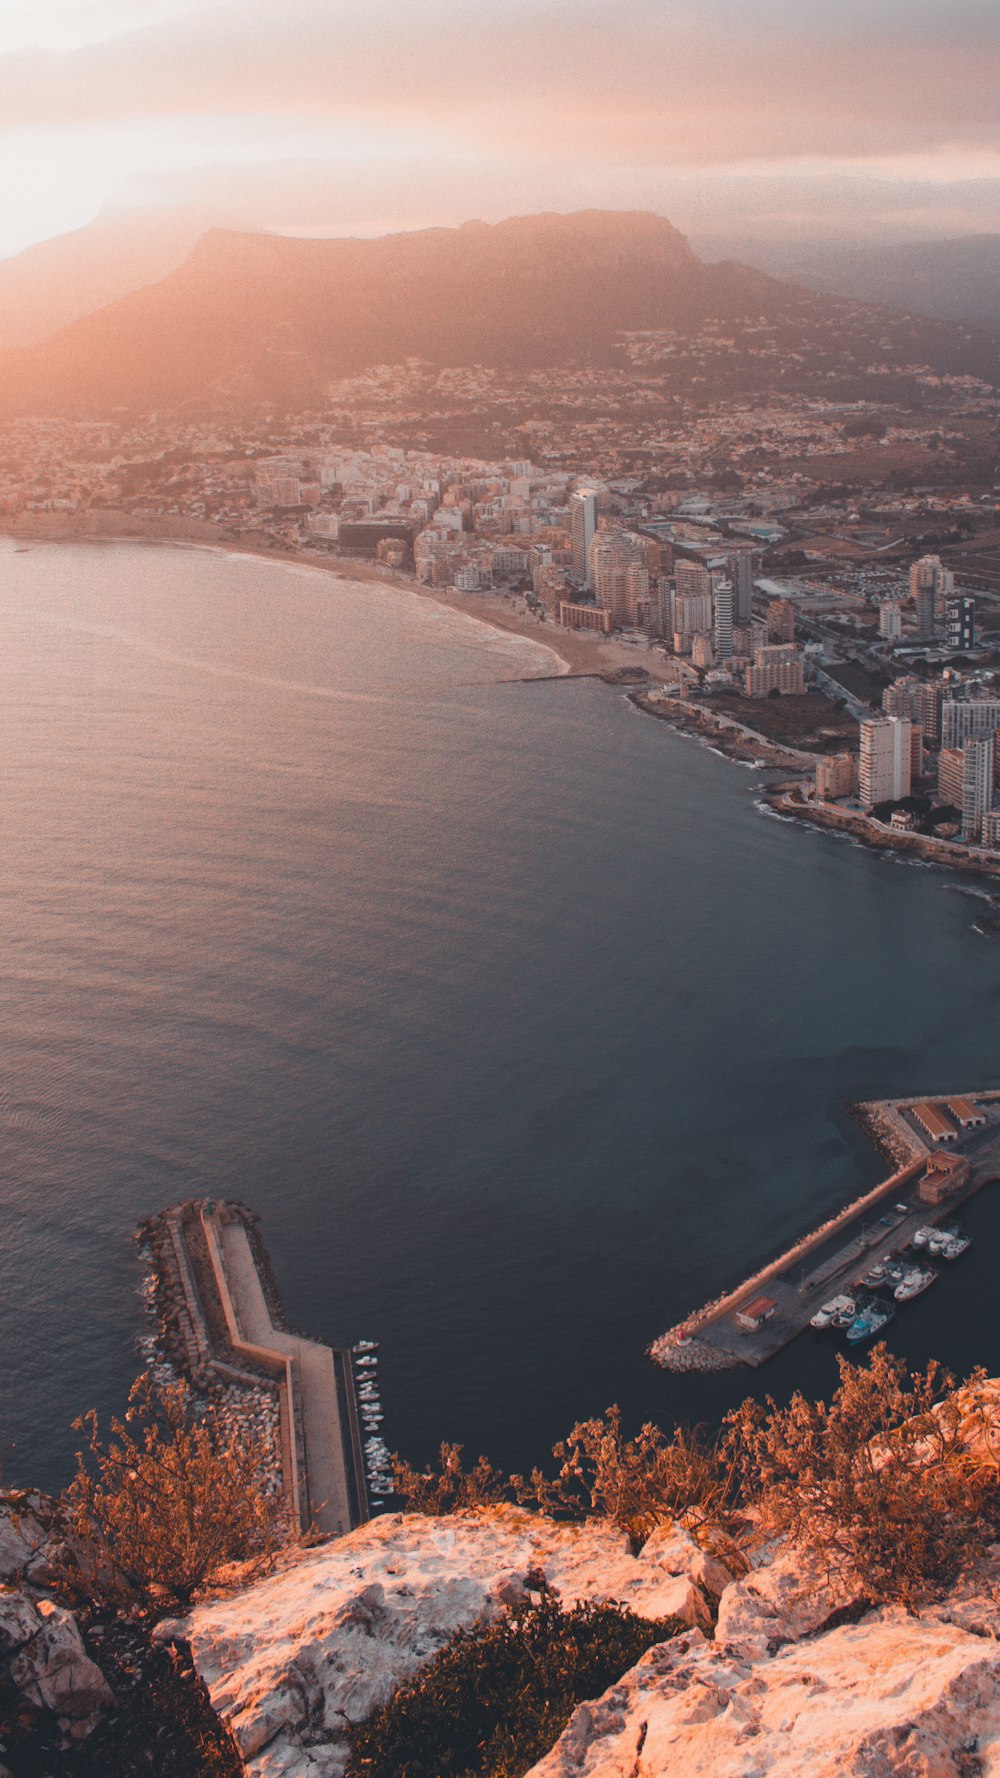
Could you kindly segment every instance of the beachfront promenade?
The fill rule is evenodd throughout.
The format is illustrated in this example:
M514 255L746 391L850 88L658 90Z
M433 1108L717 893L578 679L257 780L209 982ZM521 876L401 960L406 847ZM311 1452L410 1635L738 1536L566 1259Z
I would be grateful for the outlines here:
M877 1185L800 1238L793 1245L721 1297L695 1311L653 1343L649 1354L666 1368L680 1371L725 1369L744 1364L758 1368L803 1331L821 1304L858 1284L873 1265L908 1245L917 1227L947 1219L957 1207L985 1185L1000 1178L1000 1091L994 1089L933 1100L945 1106L961 1097L982 1112L983 1123L972 1129L951 1126L946 1153L968 1159L968 1177L939 1204L929 1204L920 1194L922 1181L940 1150L922 1125L918 1109L926 1104L927 1097L871 1102L855 1108L879 1146L896 1162L893 1171Z
M248 1435L258 1437L261 1424L275 1427L264 1461L284 1499L291 1520L299 1530L341 1536L369 1517L351 1357L287 1330L268 1260L251 1214L238 1204L208 1200L187 1202L161 1214L140 1231L151 1250L155 1289L163 1323L161 1346L195 1389L210 1399L224 1393L226 1414L239 1425L242 1414Z

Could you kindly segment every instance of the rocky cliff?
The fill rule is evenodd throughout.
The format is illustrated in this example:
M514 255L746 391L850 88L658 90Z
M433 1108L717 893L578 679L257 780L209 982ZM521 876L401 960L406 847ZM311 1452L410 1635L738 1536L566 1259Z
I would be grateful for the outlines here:
M869 1608L858 1590L835 1585L796 1551L779 1552L748 1575L736 1577L677 1526L663 1528L634 1556L623 1535L605 1524L564 1525L509 1506L437 1519L395 1514L328 1544L289 1554L269 1577L199 1605L188 1618L161 1624L152 1656L193 1662L253 1778L338 1778L346 1761L346 1723L365 1719L459 1630L494 1618L545 1580L564 1603L620 1601L647 1618L679 1617L688 1628L673 1640L653 1648L602 1697L581 1705L531 1778L801 1778L989 1778L1000 1773L1000 1546L994 1546L945 1598L916 1616L897 1607ZM46 1599L52 1539L43 1501L34 1498L0 1520L0 1690L51 1721L65 1748L77 1747L122 1707L123 1663L111 1671L91 1631L85 1646L72 1615ZM165 1773L224 1769L153 1764Z
M563 1526L508 1507L436 1520L397 1515L305 1555L238 1597L204 1604L183 1627L217 1710L230 1722L253 1778L336 1778L344 1766L344 1719L362 1720L459 1628L496 1614L544 1576L563 1602L618 1600L645 1616L680 1615L691 1628L686 1635L652 1650L601 1699L582 1705L533 1778L765 1778L834 1778L849 1773L875 1778L974 1778L1000 1772L1000 1547L943 1602L916 1617L896 1608L866 1609L863 1599L830 1583L792 1552L737 1580L678 1528L661 1531L634 1557L622 1536L605 1525Z

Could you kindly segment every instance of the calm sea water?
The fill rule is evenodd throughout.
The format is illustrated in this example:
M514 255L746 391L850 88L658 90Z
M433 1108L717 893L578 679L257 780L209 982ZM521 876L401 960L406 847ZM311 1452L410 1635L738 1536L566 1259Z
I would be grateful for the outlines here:
M407 594L245 558L170 548L0 546L2 824L0 1431L4 1479L58 1487L69 1472L76 1412L122 1408L142 1327L132 1235L138 1217L192 1194L234 1194L258 1208L294 1323L330 1342L379 1339L387 1442L422 1460L446 1437L514 1466L538 1460L575 1419L620 1400L629 1419L714 1416L749 1387L828 1386L834 1347L807 1335L760 1375L672 1379L643 1357L649 1340L881 1172L843 1107L851 1097L996 1084L1000 950L970 929L975 907L942 877L764 817L753 806L755 780L593 682L506 683L551 657ZM985 1194L967 1216L975 1248L891 1329L899 1351L1000 1368L995 1279L997 1208Z

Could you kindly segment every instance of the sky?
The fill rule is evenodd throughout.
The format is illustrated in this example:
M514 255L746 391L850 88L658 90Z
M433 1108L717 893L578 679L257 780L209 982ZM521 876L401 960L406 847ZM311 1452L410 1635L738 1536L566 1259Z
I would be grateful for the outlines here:
M190 208L215 220L302 234L367 234L546 210L654 209L694 236L920 238L1000 229L1000 0L615 0L225 0L0 0L0 258L84 224L108 208Z

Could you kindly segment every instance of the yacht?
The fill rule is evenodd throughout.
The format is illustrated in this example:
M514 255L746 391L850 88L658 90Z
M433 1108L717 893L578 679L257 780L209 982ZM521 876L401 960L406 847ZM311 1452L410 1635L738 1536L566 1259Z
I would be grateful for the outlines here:
M360 1340L354 1344L352 1350L356 1353L372 1352L376 1350L378 1346L378 1342L369 1340Z
M935 1281L938 1275L932 1267L915 1267L908 1271L893 1293L896 1300L901 1302L910 1300L919 1294Z
M855 1312L854 1299L840 1294L824 1304L820 1308L811 1318L810 1325L816 1329L824 1329L834 1325L842 1325L836 1318L847 1313L851 1319Z
M937 1235L939 1231L933 1225L925 1225L918 1228L911 1237L911 1245L915 1248L925 1247L931 1239Z
M868 1305L852 1322L847 1330L846 1337L849 1343L856 1344L874 1336L893 1318L895 1311L890 1305L875 1301Z

